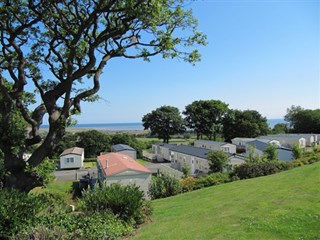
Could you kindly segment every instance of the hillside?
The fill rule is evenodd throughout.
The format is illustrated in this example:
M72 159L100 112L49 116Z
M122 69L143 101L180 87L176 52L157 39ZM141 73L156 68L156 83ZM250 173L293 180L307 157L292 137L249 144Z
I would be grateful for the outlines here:
M169 198L153 201L154 212L152 218L152 223L141 228L132 239L238 239L309 239L320 239L320 162L270 176L235 182L208 188Z

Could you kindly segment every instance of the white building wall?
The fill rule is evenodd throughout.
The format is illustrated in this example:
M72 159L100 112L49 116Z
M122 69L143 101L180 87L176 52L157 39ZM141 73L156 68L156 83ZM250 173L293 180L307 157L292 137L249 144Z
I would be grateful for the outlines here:
M205 173L208 173L210 169L209 168L209 164L207 160L207 159L200 158L184 154L177 152L171 151L171 166L175 169L182 171L182 169L184 165L188 166L191 171L191 174L194 174L196 170L199 170Z
M195 147L198 147L212 150L217 151L223 151L227 153L232 153L230 154L236 153L236 145L228 143L223 143L222 141L222 145L215 144L217 143L212 141L206 140L196 140L194 144Z
M60 168L63 169L68 169L79 168L83 167L83 165L84 155L80 156L80 155L73 154L69 154L60 157Z
M122 185L125 185L134 184L137 186L144 192L145 198L149 199L148 192L149 186L151 182L151 178L152 174L150 173L145 173L134 171L126 171L112 176L107 176L107 177L103 179L106 180L106 185L109 186L114 183L118 183Z

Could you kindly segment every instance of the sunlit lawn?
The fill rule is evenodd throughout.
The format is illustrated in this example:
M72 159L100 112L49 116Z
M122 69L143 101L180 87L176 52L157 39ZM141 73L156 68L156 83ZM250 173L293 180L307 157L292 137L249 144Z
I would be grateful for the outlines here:
M165 199L156 200L152 202L154 210L151 224L146 225L141 228L133 239L231 239L243 240L252 239L309 239L320 239L320 163L313 164L265 177L234 182L217 186L211 187Z

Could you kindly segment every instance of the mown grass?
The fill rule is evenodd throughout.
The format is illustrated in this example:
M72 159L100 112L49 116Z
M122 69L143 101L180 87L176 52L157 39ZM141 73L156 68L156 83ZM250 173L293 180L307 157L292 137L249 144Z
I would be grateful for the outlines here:
M152 202L154 210L151 224L142 227L132 239L234 239L240 240L255 239L315 239L320 239L320 162L270 176L234 182L204 189L165 199L156 200Z

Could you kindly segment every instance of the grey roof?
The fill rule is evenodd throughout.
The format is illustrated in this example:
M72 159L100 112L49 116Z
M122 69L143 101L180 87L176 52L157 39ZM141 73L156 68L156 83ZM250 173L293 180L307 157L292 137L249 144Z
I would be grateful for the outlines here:
M115 144L117 145L113 145L112 144L111 149L116 152L127 150L134 151L136 150L128 145L124 144Z
M231 143L222 142L207 140L195 140L200 143L202 142L206 142L212 144L212 145L221 146L228 144L230 144L235 145Z
M259 140L255 140L253 141L247 142L248 145L255 146L257 150L264 151L265 151L268 145L268 142L270 142L270 140L260 139Z
M208 153L212 150L208 149L202 148L186 145L178 145L169 149L172 151L182 153L184 154L193 156L205 159L207 159L208 155Z

